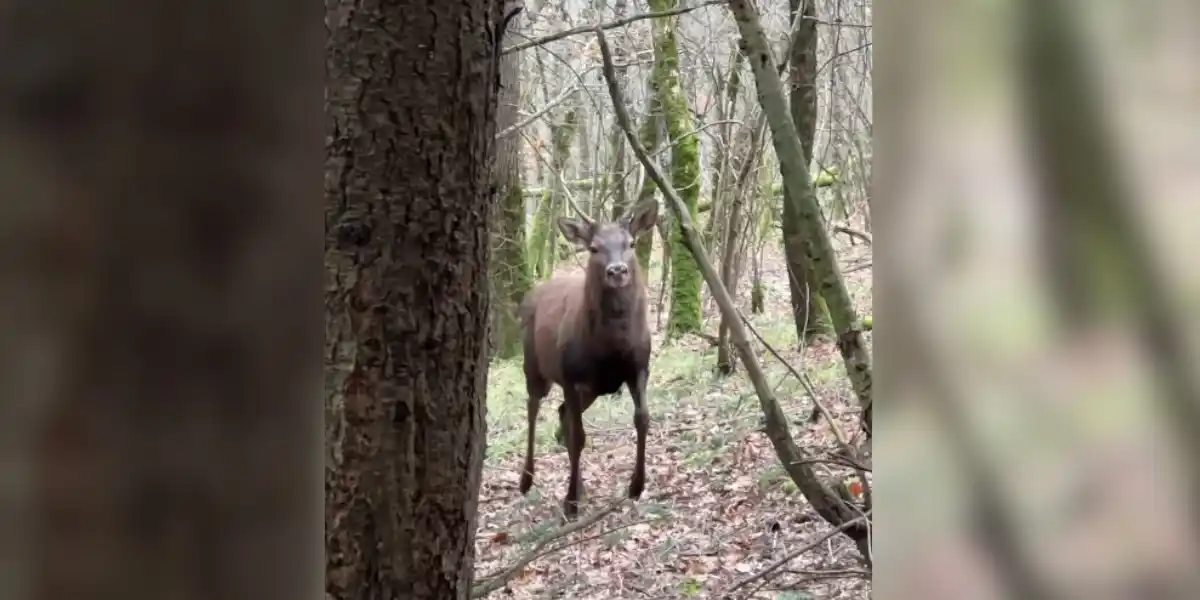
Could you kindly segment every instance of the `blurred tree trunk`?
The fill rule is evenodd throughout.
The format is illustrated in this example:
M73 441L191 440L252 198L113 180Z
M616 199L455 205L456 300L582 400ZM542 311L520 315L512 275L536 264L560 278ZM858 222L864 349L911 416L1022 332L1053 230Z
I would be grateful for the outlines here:
M316 391L318 331L312 325L313 306L317 195L311 181L320 165L311 143L321 132L309 99L321 83L305 48L307 12L293 3L267 1L258 12L221 0L164 7L158 2L130 0L102 3L53 0L14 0L0 4L0 306L0 478L1 578L10 594L42 600L200 598L238 600L311 595L319 565L309 547L315 539L319 412L310 399Z
M677 17L654 20L656 56L656 63L660 64L656 89L663 111L669 138L672 144L671 162L672 184L681 195L692 219L696 219L700 185L699 138L695 135L687 100L682 91L676 37ZM695 258L690 253L679 252L671 254L671 300L666 330L670 337L701 330L700 296L702 280ZM678 0L649 0L650 11L659 12L669 10L676 6ZM683 233L678 223L671 228L671 247L683 248Z
M498 214L492 234L492 259L491 270L493 286L491 323L493 353L497 358L509 358L517 355L521 348L521 331L517 312L519 305L532 283L527 258L525 197L522 189L521 148L522 136L514 133L498 140L495 174L499 199ZM500 58L501 87L497 112L497 129L501 130L516 125L520 98L519 53L513 52ZM521 18L519 14L509 25L510 29L517 29Z
M1200 424L1200 379L1196 375L1194 354L1181 324L1183 311L1174 300L1145 229L1131 205L1136 200L1135 187L1125 170L1111 125L1106 122L1101 88L1071 5L1058 0L1035 5L1027 0L1019 3L1020 56L1025 134L1034 152L1030 162L1041 190L1044 215L1054 219L1063 240L1049 240L1051 279L1079 272L1069 282L1052 284L1052 298L1066 322L1067 334L1079 334L1082 327L1099 325L1099 317L1117 316L1116 311L1128 312L1139 329L1140 340L1161 391L1159 403L1166 423L1188 459L1200 454L1200 438L1194 433ZM1187 460L1184 476L1193 507L1189 525L1195 540L1200 536L1200 461ZM1081 316L1066 316L1073 311L1085 311Z
M471 591L477 504L485 439L489 247L488 226L493 204L491 156L495 133L495 51L489 30L498 19L498 4L485 0L366 6L354 0L342 0L328 8L330 35L327 45L328 117L331 123L326 180L327 237L326 242L326 434L329 447L326 471L326 592L338 600L386 598L466 599Z
M784 252L787 261L792 312L796 328L798 341L802 346L811 344L829 336L833 332L826 306L818 290L817 280L806 254L802 220L795 203L784 198L782 224ZM811 167L818 110L816 85L818 46L815 0L789 0L792 20L797 19L797 12L805 18L798 26L790 58L791 70L790 111L800 138L806 169Z

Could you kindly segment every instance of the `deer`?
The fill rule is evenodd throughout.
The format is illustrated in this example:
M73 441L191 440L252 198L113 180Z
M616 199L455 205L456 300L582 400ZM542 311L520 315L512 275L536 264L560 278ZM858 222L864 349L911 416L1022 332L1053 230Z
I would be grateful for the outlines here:
M610 222L596 222L582 215L578 218L560 217L556 223L565 240L589 252L584 272L557 274L531 288L521 305L520 316L523 329L523 367L527 393L527 448L519 489L524 496L533 484L535 428L541 402L557 384L565 397L559 408L559 423L569 455L570 472L562 512L569 521L577 516L581 486L580 459L586 438L581 417L599 396L616 395L626 386L633 401L636 436L636 460L627 496L639 500L645 486L645 448L649 419L646 394L652 340L647 316L648 292L634 249L635 240L653 228L659 215L656 201Z

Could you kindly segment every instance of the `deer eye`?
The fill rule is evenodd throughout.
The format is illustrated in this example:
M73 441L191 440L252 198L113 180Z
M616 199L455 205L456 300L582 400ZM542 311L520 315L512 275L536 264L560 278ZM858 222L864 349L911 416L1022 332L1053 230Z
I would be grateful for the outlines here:
M590 253L594 254L600 251L598 248L594 246L589 246L588 249Z

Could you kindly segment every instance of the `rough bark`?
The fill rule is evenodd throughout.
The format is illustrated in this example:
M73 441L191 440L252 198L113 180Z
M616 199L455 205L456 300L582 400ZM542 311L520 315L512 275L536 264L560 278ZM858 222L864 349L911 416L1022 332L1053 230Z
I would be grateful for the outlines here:
M0 455L0 504L0 550L7 593L44 600L198 598L238 600L311 597L321 563L310 549L316 539L319 412L315 403L318 335L309 301L319 281L315 272L318 196L311 183L320 163L312 149L321 121L306 99L319 93L320 75L304 48L306 11L291 3L266 1L257 12L224 0L171 6L145 0L100 3L51 0L13 0L0 7L0 305Z
M757 86L759 100L767 117L785 187L785 200L795 205L802 227L806 254L817 280L817 290L826 301L838 340L838 344L853 390L864 411L862 426L869 436L871 423L872 382L871 361L864 345L861 326L838 265L822 216L814 188L804 161L804 154L756 10L747 0L731 0L730 6L740 31L744 51L748 53Z
M495 133L495 46L489 31L498 18L498 6L487 0L365 5L354 0L342 0L328 8L327 75L329 132L326 169L326 272L326 432L329 448L326 472L326 592L337 600L389 598L466 599L471 591L477 501L485 440L489 245L488 224L493 211L491 150Z
M700 187L699 140L695 135L687 100L682 90L676 35L676 17L654 21L656 56L656 63L661 64L656 87L672 149L671 160L672 184L679 191L692 219L696 218ZM666 329L669 337L701 330L700 292L703 280L694 257L688 253L671 253L671 301ZM678 0L649 0L650 11L661 12L674 8ZM671 228L671 248L683 247L683 233L676 219L676 225Z
M509 358L517 355L521 348L521 332L517 309L532 282L526 255L526 216L520 164L521 135L511 135L498 140L495 174L499 200L495 226L491 234L492 245L491 278L493 284L491 318L493 355L498 358ZM501 130L516 125L520 98L519 54L511 53L500 58L500 76L501 86L497 111L497 128ZM510 30L519 27L520 15L510 23Z
M805 251L803 228L800 215L795 203L784 199L782 215L782 238L789 276L790 299L798 340L802 346L817 342L833 332L825 302L818 291L817 279ZM806 168L811 166L817 118L817 91L816 87L818 46L815 0L789 0L793 21L799 12L803 18L797 27L790 58L791 88L789 97L790 111L799 135Z

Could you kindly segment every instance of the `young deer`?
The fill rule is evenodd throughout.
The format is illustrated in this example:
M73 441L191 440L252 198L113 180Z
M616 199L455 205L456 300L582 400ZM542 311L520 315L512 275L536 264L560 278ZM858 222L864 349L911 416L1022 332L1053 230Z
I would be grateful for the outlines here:
M614 222L596 223L586 219L559 218L557 225L567 240L590 251L585 274L559 274L531 289L521 308L524 331L524 371L528 396L527 452L519 488L524 495L533 484L535 427L540 404L555 383L563 390L564 400L558 411L569 455L570 475L563 508L568 519L576 517L581 486L580 456L585 444L582 415L599 396L615 394L626 385L634 402L634 423L637 435L636 463L627 496L639 499L644 487L645 444L649 418L645 399L651 342L647 313L648 294L634 251L634 243L638 236L652 230L657 218L656 202L634 213L628 213Z

